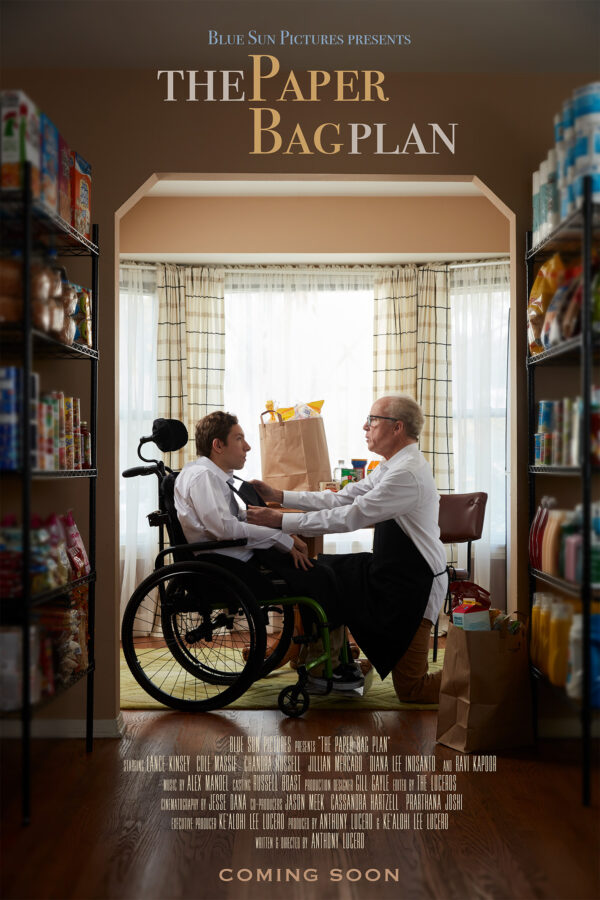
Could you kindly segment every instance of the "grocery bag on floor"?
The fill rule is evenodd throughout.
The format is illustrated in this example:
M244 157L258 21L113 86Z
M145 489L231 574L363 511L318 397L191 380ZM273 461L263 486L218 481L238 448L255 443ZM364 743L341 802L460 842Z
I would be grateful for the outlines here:
M524 627L513 635L507 630L467 631L449 624L440 694L437 731L437 741L459 751L493 751L532 744L533 736L527 631Z
M281 490L319 490L319 482L332 480L328 449L323 420L320 415L308 418L285 420L280 419L275 422L261 423L259 427L262 471L262 479L274 488Z

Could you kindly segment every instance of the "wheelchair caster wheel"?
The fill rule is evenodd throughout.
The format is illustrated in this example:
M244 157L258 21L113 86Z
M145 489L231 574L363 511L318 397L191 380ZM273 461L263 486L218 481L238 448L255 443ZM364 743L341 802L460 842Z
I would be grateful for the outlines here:
M291 717L299 717L308 709L310 700L308 693L304 690L295 686L290 686L283 689L278 696L278 705L280 710L287 715Z

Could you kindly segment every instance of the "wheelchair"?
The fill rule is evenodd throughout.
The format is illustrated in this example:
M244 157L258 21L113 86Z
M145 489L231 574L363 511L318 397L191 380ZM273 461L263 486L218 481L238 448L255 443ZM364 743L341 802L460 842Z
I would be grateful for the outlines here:
M127 604L121 628L122 648L127 665L138 684L159 703L175 709L199 712L223 708L241 696L255 681L268 675L282 662L292 642L309 644L316 637L294 636L294 604L308 604L315 614L324 652L309 664L297 666L298 682L283 689L278 696L278 708L288 716L299 717L308 709L310 700L306 687L309 671L323 662L328 693L333 685L328 621L322 606L310 597L286 595L286 582L242 561L215 551L246 545L246 540L187 543L178 520L173 496L177 474L160 460L143 457L141 447L151 440L162 453L178 450L188 442L187 428L176 420L156 419L151 437L141 437L136 454L146 464L125 470L122 477L157 476L159 508L148 515L149 525L159 528L159 548L153 572L138 585ZM243 482L238 492L246 504L265 505L250 483ZM341 655L348 662L346 642Z

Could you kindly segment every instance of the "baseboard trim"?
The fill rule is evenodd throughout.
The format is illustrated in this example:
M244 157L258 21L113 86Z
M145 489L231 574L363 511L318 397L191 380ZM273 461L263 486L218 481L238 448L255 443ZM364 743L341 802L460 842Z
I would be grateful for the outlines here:
M86 724L85 719L48 719L36 718L31 721L31 738L47 738L70 739L85 738L86 730ZM125 734L125 725L121 711L118 715L115 719L95 719L94 724L94 738L104 738L119 739ZM5 720L0 722L0 738L21 738L21 721L16 720Z

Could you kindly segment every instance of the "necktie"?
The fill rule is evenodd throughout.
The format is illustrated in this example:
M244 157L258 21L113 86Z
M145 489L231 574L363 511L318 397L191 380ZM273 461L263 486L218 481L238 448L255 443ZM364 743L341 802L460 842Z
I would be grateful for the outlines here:
M233 480L228 480L227 483L230 489L230 510L232 514L235 518L239 518L239 508L238 504L234 495L236 492L233 484Z

